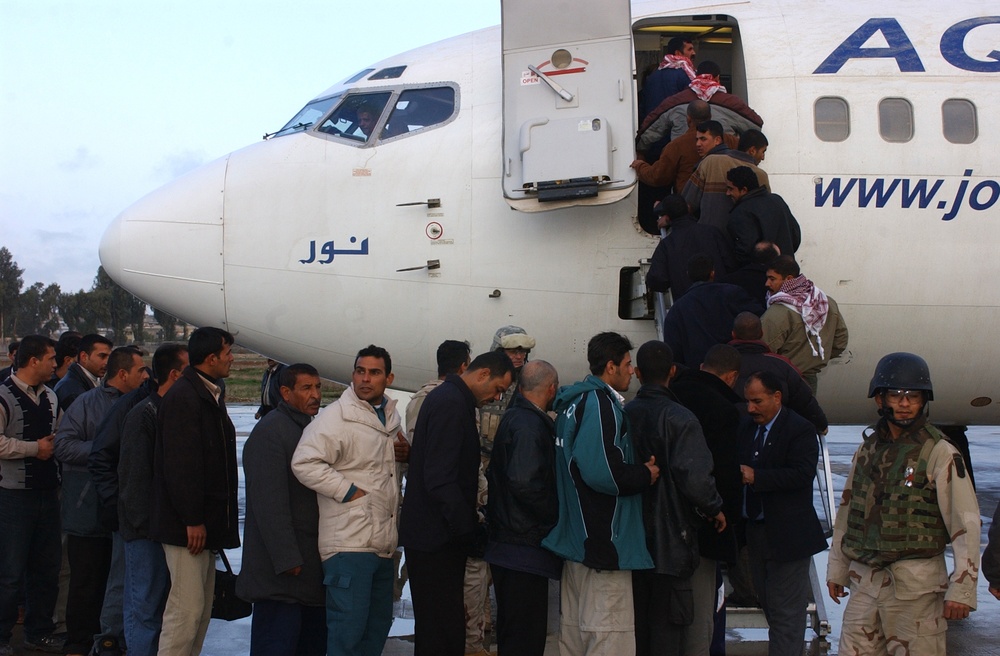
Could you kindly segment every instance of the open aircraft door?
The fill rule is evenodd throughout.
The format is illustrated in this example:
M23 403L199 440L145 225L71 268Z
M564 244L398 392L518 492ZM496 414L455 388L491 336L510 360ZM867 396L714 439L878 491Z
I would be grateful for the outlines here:
M630 0L502 0L503 84L503 189L508 203L517 210L532 212L578 205L610 204L627 196L636 184L635 172L629 167L634 155L635 114Z

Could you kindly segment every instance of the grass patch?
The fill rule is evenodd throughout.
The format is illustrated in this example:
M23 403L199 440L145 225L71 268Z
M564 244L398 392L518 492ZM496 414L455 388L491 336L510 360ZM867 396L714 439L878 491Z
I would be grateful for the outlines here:
M226 380L226 401L231 404L237 403L260 404L260 386L262 378L267 366L265 358L248 350L237 347L233 349L234 355L234 361L229 376ZM322 405L326 405L339 397L345 387L335 382L323 379L323 398Z

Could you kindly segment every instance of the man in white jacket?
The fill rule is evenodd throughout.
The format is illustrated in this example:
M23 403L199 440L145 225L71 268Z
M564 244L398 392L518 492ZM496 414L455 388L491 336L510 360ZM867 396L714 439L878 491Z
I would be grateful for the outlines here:
M395 403L383 393L393 379L390 354L383 348L371 345L358 352L351 384L337 401L326 408L305 429L292 459L292 469L299 481L317 492L319 511L319 547L327 593L328 656L376 656L381 655L392 621L393 554L397 545L398 485L395 462L408 458L408 446L401 431L401 421Z

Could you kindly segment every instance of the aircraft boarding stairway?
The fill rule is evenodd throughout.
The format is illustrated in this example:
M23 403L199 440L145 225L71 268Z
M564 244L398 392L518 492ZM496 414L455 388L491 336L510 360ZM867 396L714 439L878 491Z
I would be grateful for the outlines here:
M816 485L819 496L820 518L824 528L825 536L829 539L832 535L837 505L834 494L828 446L824 435L818 435L820 451L817 467ZM819 638L824 639L830 634L831 629L824 602L827 591L825 581L819 576L814 558L810 565L811 598L807 608L808 624ZM739 607L727 606L727 628L767 628L767 622L761 609L754 607ZM663 340L663 322L672 304L670 293L651 292L658 340ZM640 262L640 280L644 283L649 264L649 259Z

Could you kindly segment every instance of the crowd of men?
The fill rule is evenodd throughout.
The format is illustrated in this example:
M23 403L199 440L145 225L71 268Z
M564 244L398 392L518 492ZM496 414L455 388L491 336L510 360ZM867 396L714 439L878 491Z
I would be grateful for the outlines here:
M565 655L724 655L725 603L717 600L724 565L743 599L757 599L768 620L770 655L802 655L811 557L829 546L812 503L819 442L829 425L815 395L821 370L847 348L848 330L835 301L804 276L793 256L801 241L800 227L759 166L768 146L760 116L721 86L719 66L707 61L694 68L692 42L672 39L662 66L645 81L637 170L664 236L653 255L647 285L674 298L663 325L664 339L634 347L621 333L600 332L587 343L589 377L561 388L557 369L543 360L527 361L537 342L518 326L500 327L489 350L472 359L468 341L446 340L437 350L438 376L415 393L403 417L386 391L394 379L390 352L372 344L356 353L350 387L322 411L320 374L311 364L267 362L255 424L242 454L247 493L242 565L235 592L253 604L251 655L381 655L391 625L401 546L413 603L416 656L484 655L490 584L495 588L497 646L501 655L541 656L546 644L549 580L560 580L560 652ZM200 654L213 608L217 552L240 547L236 430L226 411L224 383L233 361L233 335L216 327L195 330L187 344L163 344L145 367L143 351L97 335L27 336L11 347L12 367L0 377L0 656L12 655L11 631L22 607L26 648L77 656ZM970 474L960 454L925 417L934 392L926 362L914 354L893 353L878 364L869 389L880 418L856 453L832 536L828 592L838 604L851 588L841 639L842 653L944 653L946 620L965 618L975 606L979 563L979 512ZM996 519L982 564L993 594L1000 598L1000 542ZM949 543L956 557L950 576L942 554ZM631 402L623 398L635 374L641 386Z
M762 342L762 319L744 311L736 316L729 343L712 343L698 362L678 363L669 344L653 340L636 349L624 335L600 332L587 343L589 377L561 388L557 370L546 361L527 359L536 342L516 325L498 329L491 350L472 358L468 342L447 339L437 350L438 376L414 395L404 421L386 390L393 380L390 352L372 344L356 355L351 384L334 403L321 410L321 377L312 365L268 366L260 392L266 401L275 374L280 398L254 426L243 451L247 513L237 594L253 603L251 654L381 654L391 625L398 546L404 550L415 620L416 655L482 654L489 584L495 588L497 646L500 654L543 654L546 640L549 580L560 580L560 649L563 654L724 654L725 605L716 599L723 564L737 577L741 549L748 550L750 588L769 619L769 654L802 654L811 556L828 547L812 502L818 443L827 421L801 372ZM200 654L211 615L217 551L240 547L236 437L225 406L224 382L232 363L233 336L219 328L199 328L187 344L164 344L153 353L150 378L140 350L95 335L22 338L12 372L0 385L0 540L0 653L6 654L19 605L24 608L25 647L64 654ZM862 653L920 648L943 654L946 620L963 618L974 608L979 559L979 509L963 458L925 417L934 393L927 364L916 355L895 352L878 363L869 392L881 417L856 454L835 526L828 578L830 596L839 603L851 587L841 646ZM983 571L1000 599L996 539L983 557ZM63 553L69 574L64 610L57 610ZM956 555L950 576L942 554L948 543ZM641 385L633 400L624 402L634 374ZM77 347L69 362L56 362L70 342Z

